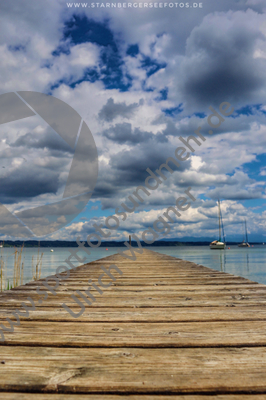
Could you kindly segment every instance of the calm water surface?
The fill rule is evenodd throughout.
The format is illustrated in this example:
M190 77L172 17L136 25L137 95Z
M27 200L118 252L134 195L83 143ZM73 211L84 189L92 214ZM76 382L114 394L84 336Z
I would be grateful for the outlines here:
M56 247L52 253L50 248L40 248L39 253L39 258L43 252L40 278L43 278L52 274L54 274L58 266L62 265L66 265L65 261L71 254L67 247L62 248ZM2 289L6 289L8 285L14 285L14 263L15 257L14 252L14 248L4 248L6 247L0 249L0 260L2 256L3 271L2 284ZM34 274L36 277L36 268L38 252L38 248L24 248L22 252L21 263L20 267L21 267L24 262L23 279L23 284L34 280ZM107 250L104 248L98 248L90 249L91 253L90 255L83 251L76 252L80 258L86 257L85 263L100 259L119 252L117 248L114 247ZM71 261L75 267L84 264L79 262L73 257ZM34 260L33 264L34 268L32 268L32 256ZM0 289L1 287L1 272L0 274ZM40 267L38 267L38 272L40 271ZM17 251L21 251L18 247ZM20 268L20 276L22 275ZM0 268L1 270L1 263Z
M222 250L210 250L208 246L186 246L164 247L147 247L148 249L179 258L191 261L201 265L247 278L260 283L266 284L266 245L254 245L254 247L248 248L239 248L236 246L230 246L230 249ZM43 252L41 274L42 278L55 273L57 267L61 265L66 265L64 261L70 254L68 248L54 248L52 253L50 248L40 248L39 257ZM2 289L7 288L8 283L13 286L14 276L14 248L2 248L1 250L3 265ZM36 272L36 264L38 248L24 248L22 253L21 264L24 263L23 280L24 284L33 280L33 277ZM86 257L86 263L114 254L118 253L118 248L113 247L107 250L104 248L98 248L90 249L91 254L89 255L82 251L77 252L80 257ZM82 265L72 257L72 261L75 266ZM32 255L34 258L34 267L32 271Z
M187 246L163 247L149 248L152 250L175 257L194 262L216 270L226 272L237 276L241 276L260 283L266 284L266 245L254 245L254 247L246 248L240 248L237 246L230 245L230 249L226 248L225 250L210 250L208 246Z

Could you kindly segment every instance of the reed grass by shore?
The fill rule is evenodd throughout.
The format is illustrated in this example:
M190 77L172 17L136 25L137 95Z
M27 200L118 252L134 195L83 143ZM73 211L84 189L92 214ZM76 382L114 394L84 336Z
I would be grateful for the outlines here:
M35 258L33 254L32 259L32 277L35 281L39 279L40 279L41 276L42 260L44 252L43 254L42 252L40 256L40 247L38 247L38 249L37 258L35 262L34 260Z
M1 247L0 256L0 291L9 290L20 285L23 285L24 267L25 261L25 257L23 253L24 249L24 243L21 248L14 247L14 253L10 254L9 256L5 256L5 252L4 247ZM38 247L38 251L36 257L33 254L32 259L32 280L36 280L40 279L42 266L43 253L40 254L40 247ZM9 257L14 257L13 264L13 280L7 277L7 273L6 269L7 261Z

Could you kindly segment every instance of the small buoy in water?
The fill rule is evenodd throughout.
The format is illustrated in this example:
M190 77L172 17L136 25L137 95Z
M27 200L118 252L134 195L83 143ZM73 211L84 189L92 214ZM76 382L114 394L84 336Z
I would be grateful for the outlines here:
M106 251L108 251L108 248L106 248Z
M227 248L230 249L230 247Z
M51 249L50 252L53 252L55 250Z

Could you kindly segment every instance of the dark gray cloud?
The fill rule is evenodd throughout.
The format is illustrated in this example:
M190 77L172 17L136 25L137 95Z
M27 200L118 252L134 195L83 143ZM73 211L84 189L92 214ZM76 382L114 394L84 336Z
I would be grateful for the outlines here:
M99 177L92 197L101 201L102 209L117 207L137 186L145 184L145 180L149 174L145 169L149 168L153 171L159 168L161 164L165 162L168 157L174 157L174 149L170 142L158 143L156 140L155 134L151 140L131 147L130 150L123 150L111 156L108 164L102 164L99 169ZM168 192L162 198L154 199L149 198L148 204L161 205L169 200L168 197L174 199ZM179 170L183 171L191 166L189 161L181 163ZM170 166L175 171L178 169L175 165ZM170 173L166 172L166 176L170 177ZM169 178L165 186L168 187ZM164 199L166 195L167 200Z
M72 147L74 147L76 140L79 128L81 122L81 118L79 114L71 106L59 99L42 93L38 93L33 91L19 91L18 94L35 110L48 125L52 128Z
M113 99L114 98L109 98L106 104L103 106L98 115L101 120L108 122L112 122L116 117L120 116L127 119L131 118L138 107L140 105L137 103L133 103L127 106L125 102L119 103L115 103Z
M159 146L152 146L152 144L143 143L143 145L130 150L131 151L122 151L116 155L117 156L111 159L110 165L114 170L119 171L120 177L124 183L129 185L133 183L137 184L144 183L145 179L149 174L145 171L148 167L152 170L156 170L170 156L174 157L174 152L169 144L162 144ZM182 170L185 163L182 163Z
M103 132L103 135L114 142L121 144L127 143L136 144L144 142L150 140L154 135L150 132L141 131L139 128L132 129L132 125L129 123L120 123L108 129Z
M61 228L74 219L80 212L84 208L91 197L91 193L87 193L81 195L49 204L42 205L37 207L21 211L16 213L19 219L24 222L35 235L40 236L46 235L55 231Z
M256 188L251 190L251 189L242 188L240 184L232 186L226 185L224 185L224 186L220 188L220 187L215 188L214 190L208 191L207 195L211 198L216 199L216 200L220 198L231 200L248 200L262 198L263 196L262 189L260 189Z
M182 70L183 82L178 84L182 94L188 103L201 106L200 108L211 105L216 105L224 101L228 101L234 104L244 103L248 99L254 98L265 85L266 81L265 68L266 62L261 58L254 58L253 56L258 39L265 40L258 26L260 20L255 12L249 10L245 13L240 11L236 13L230 12L222 14L210 15L204 18L200 26L194 28L190 36L187 41L186 56L183 63Z
M22 169L17 169L7 176L0 178L0 188L1 186L0 202L8 204L21 201L28 199L33 198L42 194L50 193L55 194L59 188L60 185L59 180L59 172L41 168L35 165L30 165L25 167Z
M0 229L0 234L3 235L7 235L23 237L29 237L33 236L29 230L13 215L10 212L4 205L0 204L0 222L1 220Z
M74 150L58 135L52 132L47 131L43 133L39 134L29 132L25 134L20 136L13 142L8 144L12 147L25 147L28 149L32 148L41 149L45 149L54 150L60 152L67 152L73 154Z
M154 134L150 132L144 131L138 128L133 129L131 123L119 123L104 131L102 134L110 140L117 143L122 144L130 144L134 145L145 142L148 143L151 139L155 143L167 143L168 139L164 133L160 133Z

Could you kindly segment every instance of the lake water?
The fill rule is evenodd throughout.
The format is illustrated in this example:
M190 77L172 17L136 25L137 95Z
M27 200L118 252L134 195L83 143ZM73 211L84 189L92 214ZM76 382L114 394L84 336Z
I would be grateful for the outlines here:
M179 258L191 261L201 265L247 278L260 283L266 284L266 245L254 245L254 247L248 248L239 248L236 246L230 246L230 249L222 250L210 250L208 246L185 246L163 247L147 247L148 249ZM42 278L55 273L57 267L61 265L66 265L64 261L70 256L69 248L54 248L52 253L50 248L41 248L39 252L39 258L43 252L42 260L42 264L40 277ZM1 248L2 270L3 270L2 279L2 288L6 289L8 284L14 286L14 248ZM20 279L19 283L25 283L33 280L34 274L36 277L36 268L38 248L24 248L22 254L20 266L24 263L23 282ZM91 253L90 255L82 251L77 252L80 258L86 256L85 263L100 259L109 255L116 254L119 249L114 247L107 250L104 248L98 248L90 249ZM75 266L82 265L72 257L72 262ZM32 270L32 257L34 257L33 263L34 267ZM0 289L1 287L1 274L0 276ZM38 274L40 271L40 267L38 267Z
M16 275L21 275L22 263L24 263L23 274L23 282L19 281L20 284L24 284L33 280L36 275L37 256L39 260L43 252L41 270L40 272L40 262L37 269L38 277L43 278L50 275L55 274L57 267L63 265L67 266L65 261L71 254L68 248L63 248L55 247L51 253L51 248L40 248L38 256L38 248L24 248L22 252L20 267L20 273ZM14 267L15 259L14 248L9 248L5 247L0 249L0 291L1 289L1 257L2 259L2 268L3 272L2 283L2 290L6 289L10 285L14 286ZM107 252L105 248L92 248L90 256L85 251L80 251L76 254L81 258L86 257L85 263L100 259L118 252L117 248L110 248ZM74 257L70 260L75 267L83 264L78 262ZM20 248L17 248L19 253ZM33 262L31 261L33 256Z
M226 248L225 250L210 250L209 246L188 246L164 247L149 248L152 250L175 257L187 260L220 271L226 272L237 276L241 276L260 283L266 284L266 245L255 245L249 248L239 248L238 246L230 245L230 249Z

